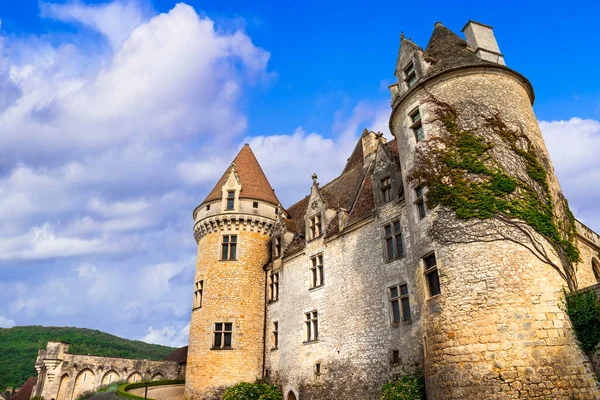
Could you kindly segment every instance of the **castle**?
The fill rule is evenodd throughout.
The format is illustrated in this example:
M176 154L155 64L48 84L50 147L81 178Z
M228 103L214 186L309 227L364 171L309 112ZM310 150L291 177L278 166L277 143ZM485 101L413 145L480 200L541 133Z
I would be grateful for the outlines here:
M185 388L187 399L211 399L230 384L262 378L279 385L286 400L377 399L382 385L400 375L423 371L428 399L600 399L593 366L577 344L567 316L560 306L563 286L573 290L596 284L600 279L600 236L570 217L533 111L534 91L528 79L506 66L490 26L471 21L464 26L465 41L438 22L425 50L402 36L395 74L397 82L390 86L392 111L389 126L394 139L386 142L382 135L365 130L338 178L322 186L314 174L310 195L284 210L248 144L244 146L208 196L194 211L194 236L198 244ZM471 178L465 189L480 188L481 196L467 198L468 208L456 203L464 176ZM423 165L459 168L465 174L442 176L436 184L426 182L438 172ZM458 152L448 154L451 133L456 133ZM449 155L441 165L426 159ZM497 213L482 214L492 203ZM572 243L580 251L575 258Z

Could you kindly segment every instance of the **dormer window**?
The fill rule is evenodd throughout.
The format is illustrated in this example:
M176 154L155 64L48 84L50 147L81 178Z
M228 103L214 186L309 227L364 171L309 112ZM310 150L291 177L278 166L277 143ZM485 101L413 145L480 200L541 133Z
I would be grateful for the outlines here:
M411 63L404 69L404 79L409 89L411 87L416 83L417 79L416 73L413 62L409 62Z
M315 215L309 219L310 238L311 240L320 237L322 234L322 229L321 216L319 215Z
M228 191L227 202L227 210L234 210L235 195L235 191Z
M392 189L390 177L389 176L382 179L380 180L381 184L380 188L382 196L382 202L384 203L388 202L392 200Z
M419 108L415 109L409 116L411 121L411 128L413 132L417 142L421 142L421 141L425 140L425 135L422 124Z

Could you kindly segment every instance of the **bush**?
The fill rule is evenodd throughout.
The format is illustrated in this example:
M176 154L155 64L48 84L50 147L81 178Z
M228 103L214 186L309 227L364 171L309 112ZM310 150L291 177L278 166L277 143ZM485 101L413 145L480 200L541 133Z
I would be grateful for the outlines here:
M600 305L598 304L596 294L594 290L590 290L571 293L567 293L564 289L564 307L565 311L569 317L577 338L579 341L583 350L589 354L595 350L600 340Z
M385 384L382 389L380 400L425 400L425 390L423 377L419 375L406 375L396 381Z
M223 395L222 400L282 400L283 396L282 395L275 386L260 382L252 383L242 382L227 389Z
M29 400L44 400L44 398L40 396L36 396L34 397L33 397Z

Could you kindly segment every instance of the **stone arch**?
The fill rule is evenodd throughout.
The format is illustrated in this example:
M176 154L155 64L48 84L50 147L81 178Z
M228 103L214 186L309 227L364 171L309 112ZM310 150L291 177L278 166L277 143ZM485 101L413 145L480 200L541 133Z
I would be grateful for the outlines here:
M95 389L95 375L93 371L89 368L85 368L79 372L75 380L75 382L72 395L70 400L76 400L79 396L85 392Z
M151 379L152 381L163 380L165 379L164 375L162 373L158 372L153 375Z
M56 400L68 400L67 391L67 387L69 383L69 375L65 373L66 374L63 374L60 380Z
M115 382L119 380L119 374L113 369L112 369L107 372L104 375L102 379L101 384L103 386L108 385Z
M299 400L299 396L297 392L297 391L292 388L289 388L286 395L285 400Z
M592 258L592 269L597 283L600 283L600 263L596 258Z
M127 381L129 383L141 382L142 380L142 376L139 372L135 371L128 376Z

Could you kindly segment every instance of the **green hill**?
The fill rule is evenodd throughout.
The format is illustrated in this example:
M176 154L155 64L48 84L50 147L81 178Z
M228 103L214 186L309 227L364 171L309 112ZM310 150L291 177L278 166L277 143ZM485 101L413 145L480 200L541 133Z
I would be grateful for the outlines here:
M139 341L128 340L96 330L66 327L18 326L8 329L0 328L0 390L9 386L20 387L30 376L37 376L34 366L39 349L45 349L48 341L62 341L70 343L69 353L140 359L161 360L174 349L166 346L150 344Z

